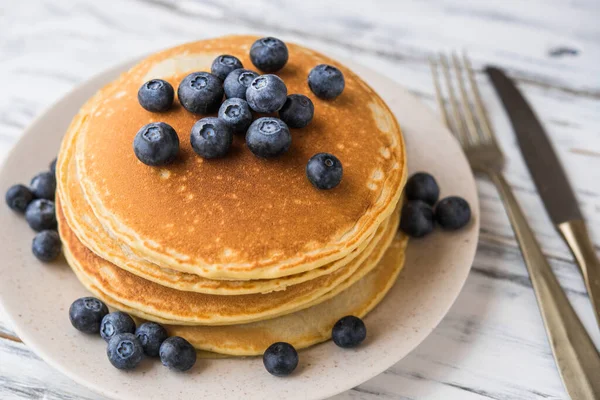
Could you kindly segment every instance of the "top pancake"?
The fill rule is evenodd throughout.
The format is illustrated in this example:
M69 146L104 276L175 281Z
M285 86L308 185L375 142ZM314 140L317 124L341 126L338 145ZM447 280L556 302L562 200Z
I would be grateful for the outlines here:
M236 137L230 153L222 159L204 160L193 152L189 140L190 128L201 117L184 110L176 100L174 107L166 113L150 113L137 104L137 91L142 84L151 78L161 78L170 82L175 89L187 74L194 71L209 71L213 59L221 54L231 54L239 58L246 68L254 69L248 57L249 49L256 38L248 36L230 36L186 44L150 56L104 89L81 111L76 160L84 193L94 213L109 233L129 247L133 253L162 267L192 273L213 279L270 279L311 270L346 256L370 236L382 221L394 210L406 178L406 164L403 141L395 118L380 97L356 75L342 65L316 52L288 43L290 61L278 74L286 83L289 94L301 93L310 97L315 106L315 117L308 127L292 131L292 145L287 153L275 159L260 160L246 148L243 137ZM148 167L136 159L132 148L133 138L142 125L157 121L167 122L177 131L181 144L178 160L167 167ZM344 176L340 186L328 191L317 190L306 180L305 169L308 158L319 152L331 152L340 159L344 167ZM320 100L313 95L306 82L309 71L320 63L334 64L344 72L346 87L341 96L331 101Z

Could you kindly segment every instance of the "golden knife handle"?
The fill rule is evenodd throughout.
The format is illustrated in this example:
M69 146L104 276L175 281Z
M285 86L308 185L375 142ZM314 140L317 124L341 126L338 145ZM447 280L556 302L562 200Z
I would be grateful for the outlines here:
M600 400L600 355L565 295L539 245L510 187L501 174L487 171L490 177L496 185L502 198L526 264L544 323L555 361L567 391L573 400Z

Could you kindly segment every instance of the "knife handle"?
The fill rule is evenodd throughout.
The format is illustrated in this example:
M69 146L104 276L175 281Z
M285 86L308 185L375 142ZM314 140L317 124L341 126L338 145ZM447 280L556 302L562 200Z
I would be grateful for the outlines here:
M584 221L582 220L572 220L557 225L557 228L564 238L581 270L595 314L597 323L600 325L600 262L596 254Z
M496 185L502 198L526 264L544 323L555 361L567 391L573 400L600 400L600 356L592 341L568 300L540 247L509 185L500 173L487 171L488 175Z

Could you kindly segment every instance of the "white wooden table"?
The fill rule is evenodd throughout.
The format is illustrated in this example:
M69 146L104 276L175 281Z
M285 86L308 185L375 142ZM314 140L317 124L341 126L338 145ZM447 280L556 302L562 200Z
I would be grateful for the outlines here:
M515 78L543 121L567 170L596 242L600 246L600 21L600 3L596 0L452 0L406 1L394 0L184 1L170 0L104 1L0 0L0 158L4 157L23 130L40 112L81 82L104 69L122 61L172 44L228 33L268 34L361 62L403 84L424 102L434 107L427 57L440 50L466 49L478 68L490 62L502 66ZM482 235L473 270L461 295L439 327L416 350L385 373L336 398L340 399L567 399L556 371L528 276L498 195L490 182L480 181ZM481 73L482 91L503 149L508 157L507 176L563 286L598 346L600 339L583 284L573 259L548 220L516 145L513 132L497 98ZM0 309L0 399L96 399L100 397L51 369L15 337Z

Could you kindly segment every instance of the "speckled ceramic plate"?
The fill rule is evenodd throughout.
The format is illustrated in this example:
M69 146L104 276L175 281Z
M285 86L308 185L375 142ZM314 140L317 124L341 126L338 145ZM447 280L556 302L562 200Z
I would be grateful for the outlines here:
M0 299L18 334L41 358L79 383L107 397L117 399L241 399L322 399L347 390L381 373L401 359L421 342L438 324L457 297L466 279L475 254L479 227L478 199L473 175L458 144L433 113L396 83L360 66L347 63L377 90L396 115L405 135L410 172L427 171L437 177L443 195L461 195L469 201L474 211L474 220L466 229L452 233L437 231L427 239L410 241L405 267L396 284L381 304L365 318L369 333L368 340L356 350L343 350L328 342L301 352L298 370L288 378L276 378L265 372L261 358L200 360L191 372L183 374L171 373L157 361L144 361L136 371L123 372L113 368L106 358L105 342L98 337L81 334L71 327L68 317L68 307L74 299L88 294L63 260L46 266L31 256L30 248L33 234L22 217L12 212L3 203L0 209ZM45 169L58 150L61 138L73 116L88 97L106 83L131 66L132 62L107 71L77 88L48 110L29 127L8 157L0 174L0 190L3 194L9 186L18 182L27 183L34 174Z

